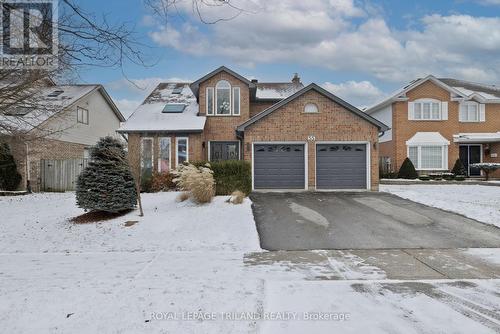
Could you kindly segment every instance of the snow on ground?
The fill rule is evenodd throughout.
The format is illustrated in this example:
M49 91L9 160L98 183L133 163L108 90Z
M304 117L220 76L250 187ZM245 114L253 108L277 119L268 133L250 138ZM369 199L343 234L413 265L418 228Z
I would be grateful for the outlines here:
M403 198L427 205L454 212L461 214L484 223L495 225L500 227L500 187L492 186L466 185L380 185L380 191L388 192Z
M176 203L176 193L145 194L143 198L145 217L138 217L135 211L122 217L96 224L74 225L68 219L82 213L75 205L74 193L60 194L36 194L27 196L0 198L0 326L5 333L293 333L368 332L372 333L401 332L407 333L440 332L489 333L500 328L498 313L500 280L468 281L388 281L383 270L369 265L347 251L335 259L327 258L311 266L309 258L300 258L298 263L254 264L248 259L265 257L272 253L260 250L249 199L242 206L225 203L226 197L217 197L213 203L199 206L191 202ZM332 273L331 280L321 280L323 265ZM305 316L321 316L330 316L329 320L309 321ZM323 251L308 253L313 259L325 255ZM296 318L282 321L288 312L296 312ZM131 227L123 226L128 219L140 221ZM348 320L338 321L341 316L347 316Z
M482 260L500 266L500 248L475 248L471 249L467 249L466 252L468 254L477 257Z
M175 201L177 193L143 194L145 217L139 217L136 210L124 216L97 224L75 224L67 220L85 212L76 207L74 193L65 193L61 194L47 193L15 197L0 197L1 222L0 227L0 252L77 252L100 251L128 251L219 250L234 250L245 251L260 250L258 239L249 200L240 205L225 204L226 197L216 197L213 203L199 206L190 201L179 203ZM139 221L131 227L123 226L126 221Z

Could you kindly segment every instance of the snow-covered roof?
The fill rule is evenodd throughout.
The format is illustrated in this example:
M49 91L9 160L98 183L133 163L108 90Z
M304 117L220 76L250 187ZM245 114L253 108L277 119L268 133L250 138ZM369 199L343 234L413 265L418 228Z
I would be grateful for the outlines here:
M264 82L260 83L256 83L256 99L270 99L277 100L284 99L292 95L304 87L302 83L285 82L279 83L267 83Z
M494 133L461 133L454 135L453 136L453 140L454 142L463 143L479 143L496 142L500 142L500 132L496 132Z
M449 145L450 143L447 139L442 136L439 132L417 132L416 134L407 141L406 142L407 145Z
M118 131L126 133L131 132L137 132L186 131L202 131L205 125L206 120L206 116L198 116L199 106L195 97L190 87L190 83L184 82L167 82L160 83L120 128ZM167 104L184 104L186 107L181 113L165 113L163 111Z
M100 89L106 99L111 105L119 119L123 121L123 117L101 85L58 85L39 88L32 99L25 99L24 106L17 106L11 110L8 110L0 115L0 121L3 127L18 131L24 132L29 131L38 126L61 111L70 107L82 98L95 90Z

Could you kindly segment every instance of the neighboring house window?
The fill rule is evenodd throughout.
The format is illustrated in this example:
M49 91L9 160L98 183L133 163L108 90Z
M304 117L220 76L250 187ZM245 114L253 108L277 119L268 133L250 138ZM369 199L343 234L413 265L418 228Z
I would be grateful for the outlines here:
M307 113L318 113L319 111L318 106L316 104L312 103L307 103L304 108L304 112Z
M77 122L80 123L89 125L89 113L87 109L79 107L77 107Z
M141 145L141 176L143 180L147 180L152 176L153 166L153 138L142 138Z
M448 145L422 145L420 146L408 146L408 156L414 165L417 170L436 170L447 169L447 155Z
M214 105L214 88L212 87L208 87L206 90L206 111L207 115L213 115Z
M184 137L179 137L177 138L176 139L176 166L189 161L188 150L188 138Z
M459 121L462 122L485 122L485 104L480 104L476 102L471 101L469 102L464 102L460 104Z
M170 159L171 155L170 156L171 139L168 137L163 137L159 138L159 149L158 166L158 170L161 172L165 172L170 171L171 167Z
M233 100L232 98L233 104L233 115L240 115L240 88L238 87L233 87Z
M89 159L90 157L90 148L84 148L83 154L83 158L85 159Z
M209 157L209 161L233 160L239 160L240 157L239 152L239 142L237 141L225 142L211 141L209 147L210 152Z
M417 100L413 102L409 102L409 120L448 120L448 106L447 102L442 102L437 100L431 99L424 99L420 100Z
M222 80L217 83L216 88L216 110L215 115L231 115L231 86L229 82L224 80Z

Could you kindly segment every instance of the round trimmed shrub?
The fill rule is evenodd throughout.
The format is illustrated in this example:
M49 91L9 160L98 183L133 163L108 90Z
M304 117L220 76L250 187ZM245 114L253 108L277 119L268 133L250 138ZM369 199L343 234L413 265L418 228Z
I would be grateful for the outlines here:
M81 208L92 211L102 211L115 213L135 208L137 201L137 194L134 179L129 167L126 153L123 146L119 140L109 136L100 140L91 150L91 159L88 165L80 175L77 181L76 193L77 205Z

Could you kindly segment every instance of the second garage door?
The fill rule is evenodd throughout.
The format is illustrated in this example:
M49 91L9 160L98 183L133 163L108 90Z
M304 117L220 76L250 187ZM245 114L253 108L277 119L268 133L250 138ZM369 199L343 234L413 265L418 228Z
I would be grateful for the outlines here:
M254 189L305 189L305 149L303 144L254 144Z
M316 189L367 189L367 146L364 144L318 144L316 147Z

